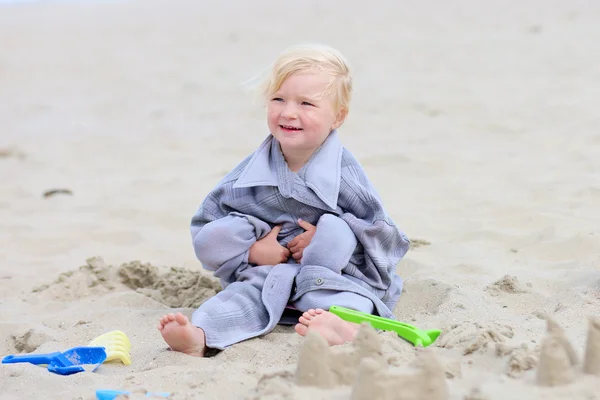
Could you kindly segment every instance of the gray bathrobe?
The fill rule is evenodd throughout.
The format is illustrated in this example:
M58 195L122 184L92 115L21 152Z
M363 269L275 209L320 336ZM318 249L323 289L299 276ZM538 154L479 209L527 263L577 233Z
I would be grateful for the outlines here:
M395 273L397 264L410 247L405 234L397 228L384 209L381 201L357 160L341 145L337 132L333 131L304 167L295 174L289 169L276 139L270 134L259 148L226 176L208 195L192 219L191 231L195 253L204 267L220 279L224 290L205 302L192 316L192 324L205 330L207 347L221 349L238 342L267 333L280 323L286 307L304 311L313 308L327 309L333 304L394 319L392 311L401 294L402 280ZM277 240L284 246L304 231L296 222L299 218L317 226L316 232L298 264L291 256L287 263L271 266L256 266L248 262L249 248L269 232L274 225L283 225Z

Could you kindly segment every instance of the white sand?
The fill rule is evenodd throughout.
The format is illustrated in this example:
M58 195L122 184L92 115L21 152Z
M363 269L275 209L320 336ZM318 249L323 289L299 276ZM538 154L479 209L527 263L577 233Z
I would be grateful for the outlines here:
M564 1L531 0L510 6L505 1L409 2L375 2L189 1L44 2L0 5L0 354L54 351L88 343L94 336L119 328L131 338L133 365L103 364L97 371L62 377L28 364L0 366L0 398L93 398L96 388L173 392L174 398L231 399L250 398L349 399L351 385L319 389L295 385L289 374L295 370L303 340L288 328L240 344L212 358L198 359L168 351L156 328L157 319L173 305L190 315L193 304L214 291L201 281L186 297L160 290L162 283L183 290L202 269L194 257L188 230L189 219L209 189L267 135L263 111L240 86L263 68L286 46L303 41L321 41L339 48L355 66L356 92L351 115L342 132L345 144L358 156L379 189L392 216L411 237L430 243L413 249L398 267L407 288L395 312L400 319L425 328L440 328L445 332L430 349L445 362L450 399L597 399L600 378L582 374L589 316L600 314L600 142L598 108L600 101L600 4L594 0ZM554 387L537 386L538 357L548 314L562 326L578 357L570 385ZM180 275L148 278L143 270L130 267L127 272L142 279L138 293L122 284L116 269L76 270L94 255L117 267L132 260L185 268ZM407 367L420 352L389 334L381 335L388 365ZM564 350L554 348L545 358L564 364ZM45 190L68 188L74 195L41 196ZM77 271L63 282L55 283L61 273Z

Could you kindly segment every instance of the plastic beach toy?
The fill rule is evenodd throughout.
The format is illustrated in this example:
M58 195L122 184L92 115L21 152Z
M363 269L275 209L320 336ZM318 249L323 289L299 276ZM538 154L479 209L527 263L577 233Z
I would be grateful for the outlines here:
M106 348L107 357L105 362L108 362L116 360L120 360L125 365L129 365L132 363L130 355L131 345L130 340L124 332L117 330L113 330L97 337L90 342L88 346L98 347L98 346Z
M57 352L42 354L34 354L10 355L3 358L2 363L5 364L26 362L37 365L47 365L48 371L62 375L68 375L85 371L82 365L94 365L92 372L96 370L106 359L107 355L104 347L86 347L75 347L63 352Z
M97 400L113 400L122 395L128 396L133 393L128 391L118 390L108 390L100 389L96 391L96 396ZM144 395L147 397L170 397L171 394L167 392L149 392Z
M421 346L426 347L430 345L437 339L441 332L440 330L423 330L411 325L390 319L385 318L353 310L338 306L331 306L329 310L332 313L347 321L359 324L363 322L368 322L376 329L395 332L404 339L410 342L415 346Z

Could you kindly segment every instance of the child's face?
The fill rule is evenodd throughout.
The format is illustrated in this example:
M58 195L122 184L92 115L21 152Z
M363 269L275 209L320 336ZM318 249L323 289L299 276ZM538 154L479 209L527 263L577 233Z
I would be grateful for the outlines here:
M325 97L321 95L327 87L330 77L324 74L294 74L287 78L282 84L278 91L273 94L269 100L267 108L268 126L272 134L280 143L284 153L312 153L323 143L331 131L341 125L345 116L345 112L336 112L331 96Z

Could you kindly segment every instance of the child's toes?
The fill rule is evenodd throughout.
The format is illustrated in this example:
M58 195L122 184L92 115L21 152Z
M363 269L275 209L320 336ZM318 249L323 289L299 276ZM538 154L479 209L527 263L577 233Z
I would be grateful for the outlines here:
M308 328L306 325L300 324L296 324L294 328L297 333L302 336L306 336L307 332L308 332Z
M311 321L303 316L302 315L299 319L299 323L303 325L308 326L310 322Z
M314 317L315 316L319 313L317 311L320 309L314 310L316 309L309 309L307 312L312 316Z
M310 320L314 315L309 313L310 309L309 311L303 313L302 317L303 317L308 320Z

